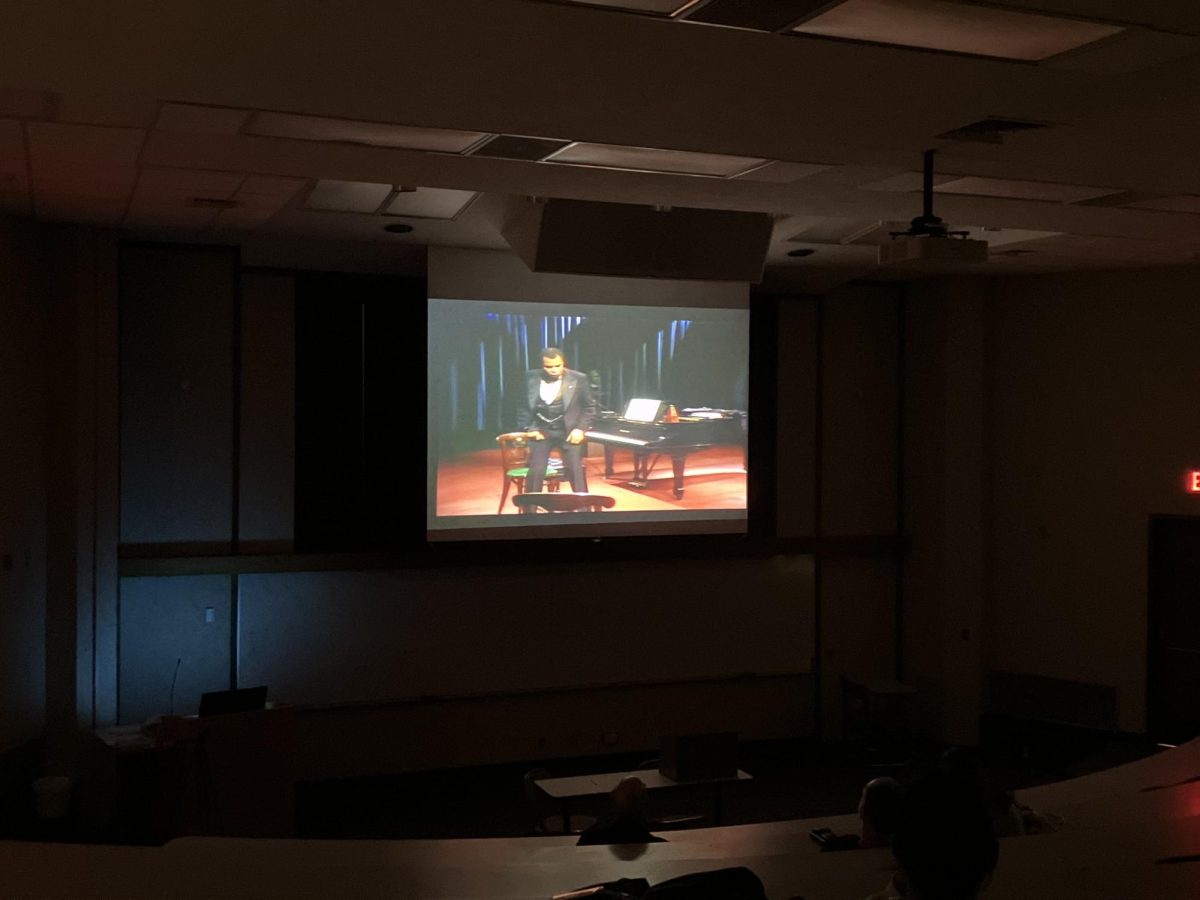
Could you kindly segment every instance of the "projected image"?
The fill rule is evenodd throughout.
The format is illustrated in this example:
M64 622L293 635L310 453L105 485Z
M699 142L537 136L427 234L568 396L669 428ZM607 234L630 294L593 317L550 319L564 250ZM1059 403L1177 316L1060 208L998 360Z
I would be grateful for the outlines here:
M429 526L431 530L576 525L623 526L613 533L744 530L746 505L748 318L746 310L551 304L431 299L429 307Z

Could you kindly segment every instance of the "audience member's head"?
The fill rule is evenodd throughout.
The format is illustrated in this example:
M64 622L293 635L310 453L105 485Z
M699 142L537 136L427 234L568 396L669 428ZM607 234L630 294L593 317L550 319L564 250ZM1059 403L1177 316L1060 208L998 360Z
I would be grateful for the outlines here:
M647 790L643 781L635 776L627 776L621 779L610 795L613 815L617 818L635 818L639 819L643 818L646 802Z
M908 788L902 799L900 816L892 846L907 885L909 900L974 900L991 875L998 859L998 845L989 816L977 792L965 789L962 780L943 771L938 771L917 780Z
M870 780L863 789L857 811L861 820L861 837L859 847L866 848L890 846L897 824L903 791L899 782L889 777L881 777Z
M644 782L634 776L627 776L621 780L608 796L608 810L604 816L582 833L578 842L580 845L599 844L621 845L626 844L642 844L664 840L651 834L645 818L646 797L647 791Z

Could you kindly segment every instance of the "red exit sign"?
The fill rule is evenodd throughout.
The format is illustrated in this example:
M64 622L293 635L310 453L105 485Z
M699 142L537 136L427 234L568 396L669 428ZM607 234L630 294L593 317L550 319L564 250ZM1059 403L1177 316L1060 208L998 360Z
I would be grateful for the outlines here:
M1200 470L1191 470L1186 473L1185 485L1187 493L1200 494Z

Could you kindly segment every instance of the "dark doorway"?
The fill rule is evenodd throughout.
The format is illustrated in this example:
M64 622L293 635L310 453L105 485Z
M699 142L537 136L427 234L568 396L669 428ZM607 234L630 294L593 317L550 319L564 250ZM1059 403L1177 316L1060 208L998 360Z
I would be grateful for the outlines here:
M1148 681L1147 705L1149 734L1157 739L1177 743L1200 734L1200 518L1182 517L1156 517L1151 519L1149 540Z

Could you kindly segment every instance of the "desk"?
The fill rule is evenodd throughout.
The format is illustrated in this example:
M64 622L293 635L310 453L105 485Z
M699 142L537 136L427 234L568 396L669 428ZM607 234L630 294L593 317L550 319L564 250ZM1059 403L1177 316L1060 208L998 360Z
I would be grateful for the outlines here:
M295 711L283 708L198 718L166 717L154 733L146 733L138 726L97 731L90 743L88 770L79 789L84 835L135 843L161 843L179 834L221 834L231 836L291 836L295 828Z
M121 847L0 841L0 897L26 897L44 900L209 900L218 896L234 900L317 900L351 896L365 900L457 900L486 897L496 900L540 900L573 887L625 877L646 877L653 883L690 872L745 864L761 878L771 900L802 896L810 900L840 900L867 896L885 887L895 863L884 848L824 854L808 838L809 829L825 825L839 832L854 830L855 816L842 816L692 830L673 835L671 842L638 846L575 846L575 837L394 841L344 841L201 837L179 838L162 847ZM1105 772L1021 792L1051 811L1064 800L1119 812L1134 794L1139 798L1136 824L1104 816L1070 819L1059 833L1002 838L998 868L985 896L990 900L1052 900L1119 897L1128 900L1196 900L1196 864L1161 864L1159 860L1200 853L1200 812L1183 818L1175 796L1192 796L1188 778L1198 773L1199 741Z
M745 864L761 878L771 900L802 896L810 900L842 900L870 895L886 886L895 862L886 848L823 854L807 836L812 827L828 826L839 832L854 830L855 816L842 816L692 830L673 835L671 842L637 846L575 846L575 837L392 841L346 841L200 837L179 838L162 847L117 847L0 841L0 897L28 897L43 900L208 900L219 896L235 900L317 900L351 896L365 900L459 900L482 897L498 900L532 900L583 885L625 877L644 877L655 883L687 873ZM1200 852L1200 815L1179 818L1172 792L1188 793L1184 779L1195 773L1200 756L1200 740L1176 750L1069 782L1032 789L1032 798L1066 800L1119 809L1133 793L1159 809L1144 808L1135 827L1103 817L1070 822L1058 833L1002 839L998 869L986 892L987 900L1050 900L1121 897L1127 900L1196 900L1195 864L1159 864L1158 860Z
M714 824L720 825L722 817L722 785L752 780L752 776L739 769L735 775L722 778L687 781L674 781L655 769L642 770L537 779L534 783L549 796L561 802L565 831L570 832L571 803L578 800L607 795L626 777L637 777L644 783L648 791L679 790L712 788Z

